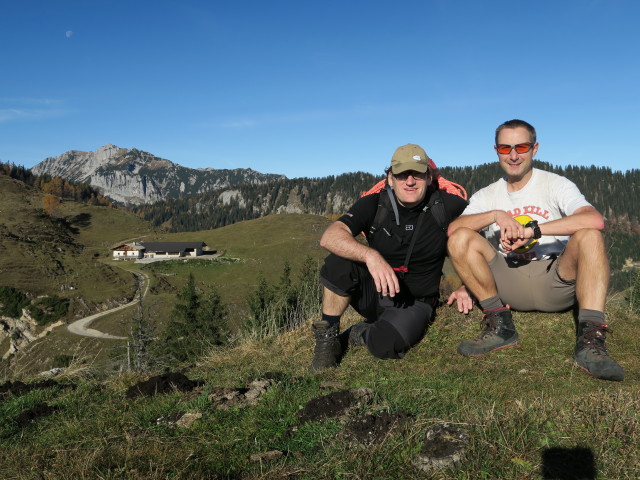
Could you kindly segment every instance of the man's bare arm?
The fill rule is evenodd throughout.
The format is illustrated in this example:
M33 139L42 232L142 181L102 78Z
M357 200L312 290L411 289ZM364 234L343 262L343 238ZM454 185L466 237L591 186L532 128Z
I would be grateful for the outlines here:
M601 214L593 207L586 206L579 209L573 214L563 218L539 224L539 227L542 235L551 235L570 236L582 229L588 228L600 230L604 229L604 220ZM529 227L524 230L522 237L515 238L501 237L501 243L505 252L510 252L516 250L527 243L534 235L533 229Z
M494 223L500 227L501 235L508 238L521 238L524 234L524 227L506 212L502 210L491 210L489 211L477 214L461 215L449 225L448 232L449 237L459 228L468 228L475 231L478 231Z
M320 244L323 248L336 255L347 259L364 263L367 267L373 278L377 291L383 295L393 297L400 289L398 279L393 269L386 261L378 251L363 244L354 238L348 226L340 221L337 221L330 225L321 237Z
M579 230L587 228L602 230L604 227L604 218L593 206L586 206L578 209L571 215L552 221L539 224L542 235L572 235ZM526 230L532 230L530 228Z

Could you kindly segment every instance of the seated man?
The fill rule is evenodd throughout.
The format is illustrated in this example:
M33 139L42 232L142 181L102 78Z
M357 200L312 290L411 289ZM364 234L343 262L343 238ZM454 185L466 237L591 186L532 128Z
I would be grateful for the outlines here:
M429 167L429 159L421 146L409 144L398 148L393 155L390 168L386 170L388 186L384 191L360 198L345 215L329 226L321 238L321 245L331 253L326 259L320 274L323 290L322 318L312 323L316 340L312 369L319 370L338 365L346 346L366 346L372 355L382 359L403 357L406 351L420 341L432 317L439 298L439 286L447 243L446 229L450 220L457 217L466 208L466 201L455 195L438 190L436 175ZM338 336L340 318L350 304L366 319ZM468 311L472 306L471 299L463 289L456 297L460 308ZM368 246L355 238L361 232L366 232Z
M462 281L478 300L485 314L482 332L478 338L462 342L457 351L466 356L478 356L494 350L517 345L519 341L510 310L554 312L566 310L578 305L577 341L574 352L574 363L592 376L604 379L622 381L624 376L623 368L609 357L605 344L605 333L610 331L605 322L604 308L610 272L603 236L604 220L600 213L587 202L574 183L559 175L533 168L532 161L538 150L535 128L522 120L511 120L497 127L495 138L495 147L500 165L506 174L503 178L475 193L463 215L450 224L448 248L452 262Z

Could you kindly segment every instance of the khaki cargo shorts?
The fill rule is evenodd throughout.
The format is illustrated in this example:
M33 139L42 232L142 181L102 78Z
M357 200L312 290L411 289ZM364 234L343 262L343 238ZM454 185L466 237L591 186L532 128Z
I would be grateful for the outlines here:
M528 311L555 312L569 309L575 305L576 301L575 291L576 285L575 280L563 280L558 273L558 261L559 257L546 260L528 261L519 261L509 260L501 254L497 253L495 257L489 262L489 266L494 276L499 296L504 304L508 304L513 310Z

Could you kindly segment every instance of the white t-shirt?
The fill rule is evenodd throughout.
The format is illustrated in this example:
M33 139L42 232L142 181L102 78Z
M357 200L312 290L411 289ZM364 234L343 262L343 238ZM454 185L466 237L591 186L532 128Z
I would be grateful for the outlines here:
M532 176L524 188L516 192L507 192L507 181L503 178L473 194L463 215L483 213L492 210L504 210L522 223L532 220L537 220L539 224L571 215L578 209L585 206L592 206L586 200L575 184L566 178L556 174L533 168ZM481 232L499 252L511 259L524 259L533 260L548 259L553 254L560 254L567 242L570 236L561 236L543 235L529 250L525 247L507 255L500 246L500 230L498 225L494 223L487 227Z

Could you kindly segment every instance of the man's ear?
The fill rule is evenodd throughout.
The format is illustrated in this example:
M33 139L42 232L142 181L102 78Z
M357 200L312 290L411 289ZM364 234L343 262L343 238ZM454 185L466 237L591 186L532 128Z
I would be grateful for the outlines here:
M391 170L387 173L387 181L388 185L392 188L394 188L394 179Z

